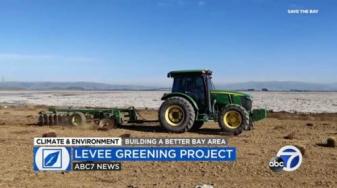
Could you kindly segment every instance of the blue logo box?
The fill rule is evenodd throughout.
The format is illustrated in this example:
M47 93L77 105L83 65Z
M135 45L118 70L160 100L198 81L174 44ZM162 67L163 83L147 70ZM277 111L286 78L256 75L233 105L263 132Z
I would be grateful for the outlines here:
M43 168L62 168L62 150L60 149L42 149L42 160L43 160L42 164Z
M33 150L33 167L34 171L70 171L72 162L71 161L71 153L72 148L68 147L53 147L48 146L44 147L34 147Z

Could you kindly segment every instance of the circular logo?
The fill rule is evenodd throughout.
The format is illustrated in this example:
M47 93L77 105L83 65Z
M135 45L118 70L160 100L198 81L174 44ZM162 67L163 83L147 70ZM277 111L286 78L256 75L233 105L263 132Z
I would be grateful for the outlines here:
M282 159L283 158L278 157L274 157L270 160L269 165L270 169L275 172L280 172L282 171L284 167L284 163Z
M279 158L283 161L283 170L286 171L294 171L299 168L302 162L302 155L299 149L294 146L289 145L283 147L278 151L277 156Z

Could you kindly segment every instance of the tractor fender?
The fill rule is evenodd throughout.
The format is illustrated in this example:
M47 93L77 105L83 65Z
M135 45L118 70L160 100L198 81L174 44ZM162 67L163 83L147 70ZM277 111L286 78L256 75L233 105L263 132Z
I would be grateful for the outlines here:
M172 92L174 93L164 94L164 95L161 99L161 100L165 100L172 97L180 97L184 98L189 101L192 105L196 112L200 111L199 110L198 106L194 99L188 95L184 93L178 92Z

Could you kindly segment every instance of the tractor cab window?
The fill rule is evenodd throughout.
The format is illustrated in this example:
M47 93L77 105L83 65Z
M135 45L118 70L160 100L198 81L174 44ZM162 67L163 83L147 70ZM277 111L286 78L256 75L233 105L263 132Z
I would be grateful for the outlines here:
M172 91L173 92L179 92L186 93L191 92L193 93L200 92L204 93L204 83L202 77L176 77L174 80Z
M199 107L202 107L206 105L206 100L205 86L203 77L199 76L192 76L190 77L175 77L172 89L172 92L181 92L186 94L192 97L198 103Z

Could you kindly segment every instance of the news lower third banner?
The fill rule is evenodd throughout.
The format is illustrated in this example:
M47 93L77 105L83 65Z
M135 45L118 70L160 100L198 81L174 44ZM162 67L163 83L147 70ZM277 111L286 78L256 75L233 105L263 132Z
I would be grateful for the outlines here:
M34 138L34 146L33 151L34 157L34 171L77 171L104 170L117 171L122 169L121 162L130 161L128 162L137 161L184 161L188 162L205 161L215 161L219 162L228 161L235 161L237 155L235 147L228 147L226 141L222 138L171 138L136 139L126 138L70 138L65 137L61 138Z

